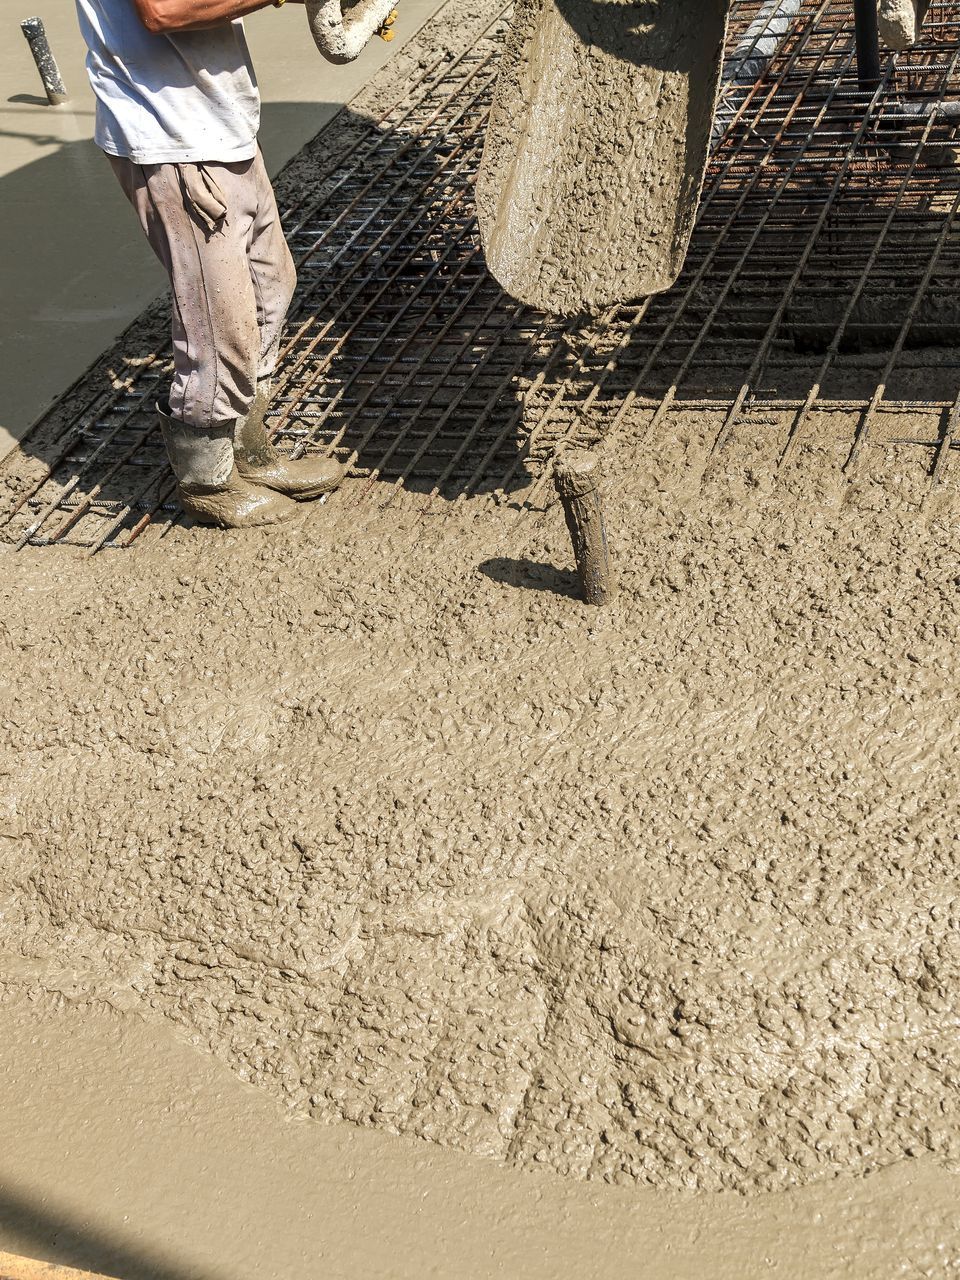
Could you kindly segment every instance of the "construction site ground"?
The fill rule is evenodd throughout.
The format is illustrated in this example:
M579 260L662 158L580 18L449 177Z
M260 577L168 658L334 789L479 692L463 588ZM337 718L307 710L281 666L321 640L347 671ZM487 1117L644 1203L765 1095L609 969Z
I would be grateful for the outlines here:
M960 948L957 861L957 429L960 373L951 306L960 184L940 125L882 126L883 94L858 96L847 7L809 2L791 44L748 96L713 159L686 275L668 296L567 325L526 313L499 294L479 262L469 199L503 19L498 7L452 0L329 130L297 156L277 184L302 275L273 420L282 448L336 451L352 468L342 491L270 532L215 534L179 521L149 409L169 362L161 308L145 313L0 470L6 541L0 555L0 1095L0 1246L122 1276L766 1276L950 1276L960 1270ZM604 459L617 602L600 612L580 604L564 519L550 496L550 459L569 443L596 445ZM955 85L957 7L941 4L902 92L945 98ZM758 5L733 5L741 31Z

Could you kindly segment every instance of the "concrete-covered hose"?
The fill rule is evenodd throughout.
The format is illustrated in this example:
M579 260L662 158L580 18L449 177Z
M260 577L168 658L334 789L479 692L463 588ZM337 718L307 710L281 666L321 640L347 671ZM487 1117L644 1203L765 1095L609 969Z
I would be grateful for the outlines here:
M916 42L929 5L929 0L878 0L878 22L881 39L892 51L904 51Z
M396 0L359 0L351 6L343 9L340 0L305 0L305 7L312 36L319 51L330 62L341 64L354 60L375 34L389 40L394 38L390 28L395 17Z

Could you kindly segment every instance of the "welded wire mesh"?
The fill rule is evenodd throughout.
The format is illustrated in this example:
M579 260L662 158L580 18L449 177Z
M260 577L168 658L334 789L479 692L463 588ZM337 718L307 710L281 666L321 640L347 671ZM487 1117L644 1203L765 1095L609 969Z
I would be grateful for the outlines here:
M896 59L886 55L880 84L858 84L852 10L847 0L799 0L799 13L759 59L744 33L769 31L770 0L733 3L727 77L716 140L691 251L680 281L668 294L612 308L603 316L564 324L520 306L502 293L483 267L471 196L507 14L500 14L462 55L421 58L418 75L380 118L348 120L355 145L333 172L318 162L317 176L280 201L301 282L290 319L272 425L284 450L335 452L358 477L334 501L400 501L436 511L448 500L487 492L534 502L556 449L627 428L652 438L675 407L706 408L717 421L715 451L739 432L775 428L771 446L787 460L817 414L842 410L850 424L847 465L854 472L867 450L907 443L921 451L932 487L942 483L960 412L960 312L955 301L960 263L960 153L952 104L960 101L960 4L933 1L921 45ZM130 337L130 351L74 392L70 413L56 411L36 435L44 444L27 463L31 442L8 469L8 533L21 544L77 543L88 548L126 546L149 525L163 529L177 514L151 405L169 369L169 348Z

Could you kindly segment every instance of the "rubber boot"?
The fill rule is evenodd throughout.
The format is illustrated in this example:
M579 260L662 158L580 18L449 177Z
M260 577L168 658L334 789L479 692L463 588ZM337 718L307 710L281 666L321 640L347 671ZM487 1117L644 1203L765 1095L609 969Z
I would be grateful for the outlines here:
M269 378L258 381L255 397L246 416L238 420L234 441L234 452L239 475L254 483L274 490L298 501L314 499L336 488L344 478L345 468L333 459L317 458L285 459L277 452L269 438L264 423L265 414L270 402L272 383Z
M929 0L878 0L878 11L880 37L889 49L896 51L903 51L915 44L928 8Z
M233 457L233 424L223 424L204 430L189 426L171 417L166 406L158 404L157 408L162 434L171 465L178 482L178 493L184 512L198 522L226 528L245 528L274 524L289 519L297 513L295 504L272 490L258 487L239 476Z

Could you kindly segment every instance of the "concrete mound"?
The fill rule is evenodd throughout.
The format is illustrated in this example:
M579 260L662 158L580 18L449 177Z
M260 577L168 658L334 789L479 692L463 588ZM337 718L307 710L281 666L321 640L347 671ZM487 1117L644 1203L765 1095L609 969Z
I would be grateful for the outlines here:
M699 500L669 495L712 437L699 411L662 437L649 482L642 448L623 448L612 476L611 528L623 586L616 607L592 615L564 592L570 545L558 511L537 532L512 570L495 559L500 523L451 512L426 538L396 513L334 507L265 541L179 530L137 553L89 562L60 551L4 557L0 778L0 983L167 1017L249 1080L303 1113L358 1122L570 1176L674 1188L764 1190L877 1168L924 1151L952 1164L960 1155L960 896L958 892L956 679L950 659L960 641L952 519L919 521L909 490L912 463L885 457L885 473L835 507L821 504L830 446L794 489L766 491L756 458Z
M482 241L489 268L508 294L552 314L592 312L610 304L664 291L676 280L688 248L705 169L721 68L728 0L673 0L657 6L628 4L618 0L518 0L498 79L477 186L477 203Z

